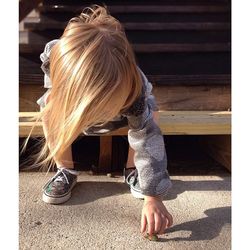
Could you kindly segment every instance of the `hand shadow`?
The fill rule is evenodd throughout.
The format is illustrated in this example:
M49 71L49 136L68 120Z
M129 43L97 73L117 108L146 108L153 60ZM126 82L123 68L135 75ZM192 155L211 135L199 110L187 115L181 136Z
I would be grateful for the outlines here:
M220 233L223 226L227 224L231 225L231 207L229 206L227 207L222 207L209 209L204 212L207 216L207 217L199 219L193 221L185 222L167 229L165 232L168 236L169 237L173 233L179 231L188 231L192 234L188 237L177 237L165 239L160 239L160 241L196 241L211 240L217 237Z

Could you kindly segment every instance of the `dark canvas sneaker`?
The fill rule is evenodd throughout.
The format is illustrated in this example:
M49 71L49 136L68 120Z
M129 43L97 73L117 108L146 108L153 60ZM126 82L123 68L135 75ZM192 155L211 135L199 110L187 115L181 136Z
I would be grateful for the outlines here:
M141 191L138 178L138 173L137 169L132 170L127 176L126 179L126 183L130 186L131 194L136 198L140 199L144 199L144 195L141 192Z
M126 183L126 179L130 173L136 169L136 167L127 167L129 168L124 167L123 172L123 179L124 183Z
M66 202L71 196L71 191L77 182L77 175L78 175L77 171L76 171L69 169L62 168L58 168L58 170L56 174L44 185L43 190L43 196L42 198L44 202L52 204L60 204Z

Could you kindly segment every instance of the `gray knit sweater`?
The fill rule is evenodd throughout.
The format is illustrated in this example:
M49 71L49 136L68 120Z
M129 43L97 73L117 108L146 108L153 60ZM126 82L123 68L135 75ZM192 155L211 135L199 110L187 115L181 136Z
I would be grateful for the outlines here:
M94 126L82 132L86 135L96 135L106 133L116 129L120 127L127 126L129 127L128 136L129 145L134 149L135 153L134 159L135 165L138 171L138 176L142 194L152 196L165 195L171 186L171 183L167 169L167 159L163 137L160 129L153 119L153 112L158 110L154 97L152 94L152 85L148 80L142 71L138 68L140 72L143 83L143 90L141 95L129 109L115 118L104 126ZM44 108L46 99L52 86L49 76L49 57L51 49L59 40L58 38L47 43L43 52L40 56L42 63L41 67L44 73L44 87L48 89L46 93L36 101L40 106Z

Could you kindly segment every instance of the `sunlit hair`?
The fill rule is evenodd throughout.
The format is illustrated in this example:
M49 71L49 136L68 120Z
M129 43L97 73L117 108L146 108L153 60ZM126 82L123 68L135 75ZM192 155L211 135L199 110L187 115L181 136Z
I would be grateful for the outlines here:
M142 85L140 75L137 68L134 53L127 39L123 28L117 19L108 14L106 8L96 5L84 9L80 15L71 19L67 25L62 35L59 40L53 47L50 54L50 78L52 85L48 103L35 119L42 119L47 121L47 133L43 148L36 156L36 162L32 165L50 167L55 164L54 159L60 158L63 153L83 131L96 124L108 122L131 106L142 90ZM30 134L25 141L24 149L30 136Z

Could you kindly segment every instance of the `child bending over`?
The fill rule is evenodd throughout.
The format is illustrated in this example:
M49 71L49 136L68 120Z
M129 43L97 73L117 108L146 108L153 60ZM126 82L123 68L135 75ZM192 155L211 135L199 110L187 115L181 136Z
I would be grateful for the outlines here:
M152 86L144 74L136 64L135 56L127 39L123 28L119 21L107 13L106 8L95 5L94 7L84 9L80 16L71 18L61 37L46 44L44 52L41 54L42 68L45 74L44 79L44 87L49 90L37 101L41 108L39 116L42 120L45 137L45 143L37 158L37 162L44 166L56 164L58 170L54 177L46 183L43 189L43 200L48 203L57 204L67 201L71 196L71 191L77 181L77 175L72 158L71 144L80 134L91 135L99 135L125 126L129 126L128 137L130 148L124 176L133 196L144 199L144 203L141 216L141 233L145 232L147 227L149 235L164 233L165 229L171 226L173 222L172 216L167 210L162 201L170 187L171 183L167 169L167 161L163 137L157 123L157 106L152 91Z

